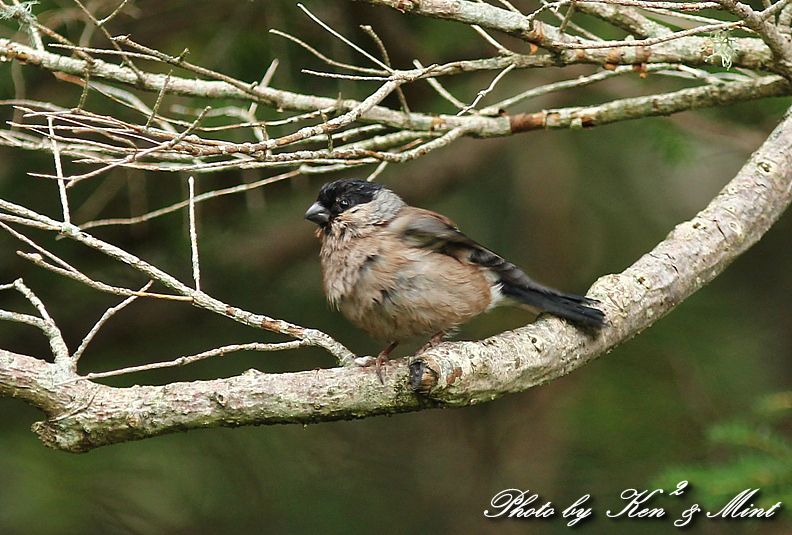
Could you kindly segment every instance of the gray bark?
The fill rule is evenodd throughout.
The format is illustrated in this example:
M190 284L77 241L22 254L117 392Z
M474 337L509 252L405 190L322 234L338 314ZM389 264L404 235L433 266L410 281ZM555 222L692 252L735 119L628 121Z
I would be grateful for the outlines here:
M550 381L582 366L646 328L724 270L728 264L759 240L792 200L792 116L789 111L780 124L728 185L694 218L677 226L662 242L622 273L604 276L595 283L588 294L601 300L610 324L594 336L553 317L542 317L534 324L481 341L445 343L413 360L392 362L386 369L384 386L379 383L373 369L350 367L270 375L253 370L232 378L154 386L115 388L78 378L66 362L49 363L37 358L0 350L0 395L15 397L42 410L47 419L33 426L46 445L70 452L84 452L100 446L196 428L258 424L305 423L357 418L437 407L460 406L486 401Z

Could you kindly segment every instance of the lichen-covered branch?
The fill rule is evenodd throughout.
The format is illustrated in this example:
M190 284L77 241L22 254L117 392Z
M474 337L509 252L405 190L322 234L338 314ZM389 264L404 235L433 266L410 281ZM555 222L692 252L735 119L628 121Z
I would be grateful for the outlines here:
M531 114L517 114L510 117L511 127L514 132L538 129L562 129L591 127L638 118L657 116L666 116L682 111L704 108L747 100L760 96L764 98L784 96L789 95L792 87L786 79L780 76L767 76L755 79L722 83L687 89L665 94L615 100L601 105L584 107L553 109Z
M306 74L359 81L376 80L384 83L362 100L283 91L270 86L274 66L267 70L260 83L245 81L185 60L188 50L175 56L138 43L129 36L112 36L86 6L78 4L88 20L110 42L111 48L77 46L37 21L30 4L24 10L0 4L4 16L56 42L37 41L30 47L17 40L0 39L0 60L41 67L83 88L79 103L69 108L55 107L50 103L9 103L23 119L0 133L0 144L28 151L57 151L56 164L64 156L92 168L84 173L59 177L62 188L119 168L175 172L207 173L233 169L298 169L304 173L321 173L384 162L397 163L420 157L461 137L506 136L536 128L574 128L582 124L578 120L538 121L540 117L600 116L602 120L582 121L583 127L790 93L784 85L760 77L771 73L790 78L792 60L784 31L773 19L779 4L760 13L736 1L678 3L642 0L568 1L547 2L532 13L523 14L512 7L467 0L424 0L417 2L366 0L401 12L465 24L498 52L495 56L403 71L380 61L303 7L304 13L373 66L360 66L335 60L295 36L275 29L275 34L301 46L330 67L347 73L302 70ZM684 82L696 87L629 100L616 100L585 109L537 110L518 115L507 109L536 96L597 82L633 67L642 79L651 71L664 75L683 67L704 73ZM411 111L400 86L430 80L435 89L442 88L437 78L484 70L499 71L489 87L461 100L475 103L456 115ZM493 104L485 101L497 81L512 79L518 69L571 66L592 64L606 69L582 79L570 78L527 89ZM731 74L700 69L720 61L723 68L738 67L755 71L767 91L749 92L712 83L705 78ZM174 118L163 103L175 95L206 99L210 104L218 99L254 103L248 112L234 105L188 111L188 120ZM97 92L141 114L140 121L117 119L120 114L98 115L84 108L87 93ZM603 39L571 20L576 12L592 15L629 35L621 39ZM211 114L228 118L221 128L240 132L235 142L217 140L201 122ZM502 32L529 42L532 53L518 54L504 47L489 32ZM254 111L257 105L300 114L280 121L258 121ZM132 59L159 63L178 72L156 73L137 68ZM689 13L718 8L734 20L723 21ZM381 105L391 91L399 92L400 110ZM158 96L152 110L135 93L155 92ZM541 19L551 18L559 7L569 7L558 25ZM303 144L327 141L327 148L303 150ZM359 139L337 145L336 139L355 132ZM375 38L382 57L387 57L387 42ZM72 55L52 53L49 44L71 51ZM675 31L674 16L691 26ZM402 141L405 134L414 136L408 151ZM734 37L730 32L738 28L750 36ZM366 131L365 125L383 128L383 132ZM652 20L650 13L661 13L666 19ZM309 124L295 130L285 125ZM272 137L272 128L284 128ZM121 66L111 59L123 59Z
M622 273L604 276L593 285L587 294L602 301L610 325L595 336L584 333L556 318L546 317L532 325L479 342L459 342L445 344L415 360L411 365L411 381L415 388L437 401L452 405L463 405L492 399L505 393L519 391L551 380L574 370L645 329L724 270L733 260L757 242L792 202L792 108L781 123L723 190L694 218L678 225L662 242Z
M0 319L35 326L47 337L54 357L19 355L0 348L0 396L17 397L46 414L33 428L48 446L72 452L194 428L327 421L483 402L551 380L582 366L653 323L722 270L763 235L792 199L792 119L789 114L729 185L695 218L679 225L668 237L624 272L600 278L588 293L600 300L610 323L597 334L579 330L555 317L542 317L534 324L478 342L444 343L414 359L390 363L381 384L373 370L351 366L355 356L327 334L220 302L200 289L195 203L297 176L376 163L372 178L388 164L404 162L444 148L463 137L497 137L538 129L581 128L750 100L792 95L792 68L786 0L759 11L734 0L689 3L644 0L550 1L532 13L472 0L364 0L402 12L469 25L472 38L484 40L493 57L459 61L405 70L392 66L385 42L369 29L384 61L377 59L304 8L306 14L375 68L336 61L296 37L277 31L341 73L302 70L304 75L376 83L362 100L285 91L270 87L277 59L255 84L185 61L186 52L176 57L109 33L88 6L78 5L113 48L79 47L36 20L30 3L23 9L0 3L0 15L13 18L31 37L33 45L0 38L0 61L39 67L83 88L79 102L52 103L18 99L0 104L15 107L15 119L0 134L0 146L52 154L55 173L29 173L34 178L56 179L63 222L0 198L0 228L37 251L19 253L33 264L128 300L107 310L72 355L43 303L20 280L0 286L0 290L19 290L39 315L0 310ZM289 336L287 342L233 344L170 360L79 376L75 367L82 352L105 321L136 297L181 300L251 327ZM284 167L295 171L203 194L135 218L113 218L76 225L69 210L69 186L120 168L205 173L221 170ZM251 371L228 379L114 389L91 379L183 364L236 351L289 349L315 345L338 357L339 368L278 374ZM187 206L189 210L194 288L135 255L85 232L92 226L138 223ZM167 288L160 293L108 285L90 277L14 229L21 225L55 233L102 253ZM600 104L517 112L512 107L544 94L581 87L619 76L649 76L687 77L662 93L611 99ZM460 111L457 115L410 111L406 97L399 93L400 110L382 105L383 99L404 84L427 82ZM603 67L597 71L531 88L514 83L519 70L583 64ZM438 78L492 70L479 93L452 96ZM577 12L594 16L627 35L608 41L577 24ZM91 91L112 99L125 113L101 115L84 108ZM516 54L498 41L498 32L524 40L530 53ZM287 114L270 121L258 120L255 109L261 104ZM174 95L203 99L198 108L165 104ZM67 175L62 159L94 167L84 173ZM133 60L167 67L168 74L156 74L134 66ZM511 85L513 95L491 104L496 89ZM714 20L698 10L719 9L727 20ZM151 108L139 96L142 91L156 94ZM219 125L203 125L209 116L222 118ZM51 40L70 52L50 52ZM668 17L684 18L686 25L673 25ZM212 136L219 131L232 131L234 136ZM121 66L99 56L124 60Z
M422 0L418 2L406 2L399 0L361 0L368 3L385 6L405 13L475 25L514 36L551 51L558 62L565 65L580 63L591 63L603 65L636 64L651 62L682 63L691 66L700 66L712 63L708 51L712 41L709 36L690 36L663 42L650 46L635 45L585 49L571 49L564 45L594 44L600 46L606 44L568 35L552 24L536 20L529 15L525 15L489 4L465 0ZM781 74L785 72L784 67L776 65L770 49L760 38L734 38L731 43L734 50L734 64L750 69L767 70ZM629 25L633 30L641 27L635 16L629 23L622 14L622 9L615 10L596 3L577 2L577 5L586 5L585 9L605 19L611 18L617 25ZM664 37L668 35L655 25L643 26L640 32L647 37Z
M256 142L231 143L202 136L197 119L179 133L79 110L56 110L23 108L26 120L0 135L0 144L27 150L52 151L57 145L60 154L100 166L90 172L63 178L69 185L120 166L139 169L163 171L212 172L230 169L281 167L310 164L304 171L331 171L338 165L361 165L386 161L396 163L417 158L458 138L457 133L475 137L499 137L538 128L573 128L652 116L761 98L790 95L790 87L777 76L767 76L745 81L722 80L702 71L702 79L714 78L714 83L673 92L613 101L585 108L572 107L510 116L500 112L500 108L552 91L581 86L616 75L629 76L630 67L615 67L617 70L540 87L470 116L438 115L393 110L377 104L395 87L412 79L434 73L436 68L399 72L364 101L342 100L296 94L264 87L243 91L228 82L143 74L142 82L147 90L197 96L254 100L258 94L262 102L298 111L334 110L340 115L319 125L304 128L283 136ZM89 67L86 61L5 43L26 61L71 74L78 74ZM92 79L106 77L117 82L132 83L138 80L137 75L127 68L92 60ZM317 141L349 137L354 131L366 137L360 140L334 145L332 149L301 150L298 145L305 140ZM377 136L364 132L363 128L352 128L330 138L330 132L357 121L398 131ZM673 72L675 64L652 64L651 71ZM401 147L410 140L421 140L418 147L405 151ZM85 133L93 133L107 138L107 142L86 138ZM635 66L638 75L646 75L647 67ZM290 149L273 154L271 148L286 146ZM515 64L507 64L501 73L507 73ZM0 56L5 44L0 38Z
M603 277L592 286L589 295L600 299L610 324L596 335L586 333L557 318L544 316L534 324L478 342L446 342L410 362L398 361L388 366L381 386L373 369L350 367L270 375L253 370L233 378L116 389L72 376L57 364L0 350L0 395L17 397L43 410L47 418L33 427L46 444L65 451L80 452L110 444L196 428L255 424L302 423L357 418L444 406L459 406L486 401L543 383L572 371L643 330L725 269L729 263L759 240L792 200L792 116L790 112L731 182L694 218L677 226L666 239L622 273Z

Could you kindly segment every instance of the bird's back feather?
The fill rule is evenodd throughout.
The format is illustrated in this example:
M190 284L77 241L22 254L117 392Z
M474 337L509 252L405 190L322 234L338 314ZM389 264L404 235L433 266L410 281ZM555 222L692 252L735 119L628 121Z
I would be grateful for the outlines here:
M408 217L403 217L404 225L400 230L410 245L431 249L439 253L452 256L463 262L479 266L488 272L488 278L499 287L502 296L515 302L541 311L545 311L577 323L594 327L601 327L604 323L604 312L593 306L597 301L587 297L561 292L535 282L519 268L481 245L458 230L450 220L433 212L417 208L408 207L401 212L410 211Z

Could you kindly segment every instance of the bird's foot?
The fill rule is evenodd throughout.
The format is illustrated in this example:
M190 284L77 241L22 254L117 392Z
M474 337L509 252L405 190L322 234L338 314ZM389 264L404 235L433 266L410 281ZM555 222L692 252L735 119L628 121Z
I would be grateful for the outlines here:
M389 354L398 344L398 342L394 342L379 353L376 358L368 356L364 357L359 357L355 359L355 364L362 367L368 367L372 365L376 367L376 373L379 380L384 385L384 381L382 373L383 365L389 361Z
M382 374L382 368L384 363L389 362L388 351L382 351L375 360L376 372L378 378L380 383L384 385L384 380Z
M426 351L437 346L441 342L443 338L447 333L449 331L441 331L432 336L428 342L416 353L416 356L420 355Z

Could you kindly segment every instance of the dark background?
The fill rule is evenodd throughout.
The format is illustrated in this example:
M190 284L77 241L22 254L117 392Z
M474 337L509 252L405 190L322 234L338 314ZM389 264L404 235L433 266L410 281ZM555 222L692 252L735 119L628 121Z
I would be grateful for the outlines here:
M29 428L42 414L15 399L0 399L0 533L568 533L564 520L486 520L491 498L505 488L529 489L560 511L586 493L595 516L573 528L584 533L670 533L680 513L695 502L716 511L744 488L763 488L757 507L785 502L780 514L763 522L698 519L689 533L782 534L792 529L792 453L788 446L792 341L792 219L788 213L751 249L721 275L648 330L589 365L547 385L478 406L327 424L196 431L108 447L78 457L44 448ZM465 140L416 161L388 167L379 178L411 202L449 215L463 231L527 270L536 279L567 291L582 292L599 276L623 270L667 235L674 225L693 216L726 184L777 123L789 98L576 131L538 132L503 139ZM370 173L364 168L355 173L302 177L257 191L208 201L198 207L203 289L235 306L324 330L361 355L382 349L326 306L320 284L316 240L302 215L324 181ZM293 33L340 61L364 62L313 24L290 2L133 2L108 28L172 55L190 47L190 61L247 80L259 80L274 56L282 61L271 85L312 94L363 98L376 86L320 79L299 72L301 68L328 69L297 46L266 32L273 27ZM81 373L187 356L225 344L282 339L181 304L139 300L106 324L79 363ZM305 4L340 32L373 50L358 24L371 24L384 40L396 67L409 68L414 56L426 64L486 56L492 49L469 28L340 1ZM120 301L25 263L14 251L27 248L5 233L0 234L0 284L21 277L45 302L73 350L106 308ZM76 221L140 214L185 198L186 176L118 170L69 190ZM232 354L185 367L108 379L105 383L121 386L232 376L252 367L275 372L333 366L333 358L318 349L276 353ZM191 277L185 212L178 212L141 225L95 229L95 235L127 249L187 282ZM25 175L27 171L52 172L52 156L0 148L0 196L57 217L59 204L53 183ZM31 66L0 64L0 98L22 97L75 106L81 90ZM652 74L645 80L632 76L526 103L509 112L598 102L682 86ZM98 279L124 285L143 285L143 278L74 243L24 231ZM623 508L619 493L628 488L671 491L685 478L692 486L682 497L662 497L647 504L670 511L656 520L608 520L604 511ZM512 72L483 103L562 77L592 72L592 67ZM458 338L477 339L520 326L533 318L519 310L500 309L469 323ZM0 344L6 349L41 357L49 356L46 338L28 325L1 323ZM63 0L33 7L42 22L78 41L84 25L75 5ZM453 113L424 82L406 88L408 101L417 112ZM461 100L470 102L495 74L490 72L443 81ZM199 192L263 177L258 172L197 175ZM9 291L0 293L0 308L27 311L26 303ZM86 107L107 114L118 108L92 93ZM16 35L16 22L2 21L0 37ZM208 103L175 98L167 102L200 107ZM275 111L260 109L260 118L281 118ZM503 39L514 50L527 51L525 44ZM0 120L9 120L13 110L3 105ZM108 46L96 34L91 44ZM139 95L151 105L156 95Z

